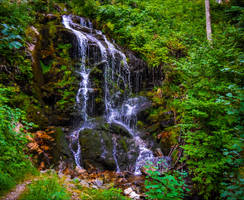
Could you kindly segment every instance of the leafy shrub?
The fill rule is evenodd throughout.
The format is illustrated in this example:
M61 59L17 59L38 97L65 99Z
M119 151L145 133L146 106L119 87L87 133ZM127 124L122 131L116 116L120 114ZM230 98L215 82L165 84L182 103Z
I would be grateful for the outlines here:
M1 54L6 55L10 52L12 52L7 49L14 49L12 48L18 49L23 46L23 38L24 37L20 36L24 34L23 28L25 28L32 20L32 19L28 13L27 9L28 7L26 3L19 3L2 0L0 3L0 10L1 30L2 28L1 33L3 37L1 40L0 50Z
M243 95L241 87L241 82L243 71L241 60L241 54L239 49L232 46L233 40L238 31L229 27L225 31L222 36L226 35L233 36L228 41L220 35L216 37L215 49L204 44L202 48L197 47L190 53L191 59L186 60L178 65L180 70L185 74L184 82L184 86L187 90L187 96L184 101L177 99L179 110L184 116L180 123L181 130L183 131L186 144L182 147L184 148L185 160L195 183L195 189L207 199L211 196L218 196L220 191L233 186L232 179L235 180L233 172L238 172L241 165L241 141L243 129L243 124L241 121Z
M21 180L25 177L26 173L33 173L34 169L28 157L24 154L25 146L27 142L26 135L27 134L20 130L19 131L15 131L16 126L21 122L21 123L25 124L27 129L29 124L25 122L25 116L24 112L19 109L13 109L6 105L9 101L8 97L8 93L12 92L7 88L0 88L0 156L0 194L9 189L16 184L16 182Z
M188 186L185 183L183 178L187 175L186 174L178 171L172 172L166 172L162 174L158 169L158 168L154 166L152 171L152 166L146 166L147 170L148 176L146 177L145 184L147 199L156 199L172 200L172 199L177 200L181 200L185 196L184 192L189 191L186 187Z
M48 200L52 199L53 200L66 200L70 199L70 197L68 193L65 190L58 182L58 181L57 177L46 177L42 179L34 182L29 185L26 192L22 195L20 199L25 200Z
M224 181L220 184L224 186L222 190L220 192L220 197L227 200L243 200L244 198L244 192L243 190L244 180L241 174L232 172L233 173L225 173L225 181ZM235 175L237 174L237 176Z
M99 2L100 1L90 0L82 0L84 1L77 0L73 0L68 3L71 5L73 9L73 13L78 15L90 17L94 17L95 14L97 10L97 6L100 5Z
M119 0L106 3L102 1L101 6L98 6L98 12L96 13L98 24L102 24L101 28L106 32L113 35L113 37L121 44L126 46L135 51L151 65L156 67L164 63L171 63L177 57L184 57L186 54L186 46L190 45L193 43L203 40L205 38L204 29L204 5L202 1L170 0L149 0L145 1L137 0L125 1Z
M14 49L12 48L18 49L23 46L19 41L16 41L16 39L20 40L23 38L19 35L13 32L17 32L17 28L13 26L9 26L6 24L0 24L4 27L2 31L0 32L4 35L3 39L0 39L2 41L0 47L0 49L8 48L10 49Z
M4 82L7 86L6 82L9 82L9 84L14 80L22 81L26 83L28 79L29 82L32 77L31 60L26 54L23 47L26 46L26 41L25 28L33 22L34 17L32 17L32 13L30 7L26 1L21 1L17 3L16 1L12 1L2 0L0 3L0 30L1 34L0 43L0 57L2 65L5 67L5 70L1 69L0 78L0 82ZM8 77L4 79L2 78L4 70L6 71ZM14 76L10 78L11 75ZM13 74L9 74L10 72Z
M10 25L18 25L24 27L26 27L33 19L30 14L30 10L29 9L30 7L26 1L22 1L20 2L5 0L1 0L0 3L0 17L1 23L5 23Z

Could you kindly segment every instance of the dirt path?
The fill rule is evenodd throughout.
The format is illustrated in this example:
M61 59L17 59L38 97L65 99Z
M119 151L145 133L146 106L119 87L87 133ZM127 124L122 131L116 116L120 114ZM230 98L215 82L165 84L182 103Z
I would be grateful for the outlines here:
M2 196L1 200L17 200L21 194L22 194L26 187L26 186L32 182L32 180L28 180L24 182L20 184L19 184L7 194L3 197Z
M2 197L0 197L0 200L18 200L18 199L23 192L27 188L25 187L34 181L39 179L38 178L34 178L36 179L27 180L22 183L19 184L4 196ZM80 196L77 192L77 190L75 190L75 186L74 185L70 179L68 179L63 182L65 183L64 185L68 192L70 192L70 193L72 197L71 199L74 200L80 200L79 196Z

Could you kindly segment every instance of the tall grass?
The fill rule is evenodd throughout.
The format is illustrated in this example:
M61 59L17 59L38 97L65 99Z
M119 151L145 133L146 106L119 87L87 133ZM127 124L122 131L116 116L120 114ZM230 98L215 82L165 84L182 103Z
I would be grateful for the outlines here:
M61 186L58 182L58 178L56 177L46 177L42 179L35 181L31 184L28 186L26 191L20 198L20 200L51 200L49 199L56 200L69 200L70 198L69 194L67 193L65 188Z

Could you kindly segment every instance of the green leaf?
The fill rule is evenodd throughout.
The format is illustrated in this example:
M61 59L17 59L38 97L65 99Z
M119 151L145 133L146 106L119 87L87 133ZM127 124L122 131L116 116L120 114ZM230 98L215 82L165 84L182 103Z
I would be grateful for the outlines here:
M229 97L233 97L232 93L227 93L226 96Z
M23 46L20 42L16 41L13 41L8 44L8 45L10 49L16 48L17 49L18 49Z
M43 64L43 63L41 60L40 63L42 70L43 74L45 74L49 72L52 66L52 62L48 65Z

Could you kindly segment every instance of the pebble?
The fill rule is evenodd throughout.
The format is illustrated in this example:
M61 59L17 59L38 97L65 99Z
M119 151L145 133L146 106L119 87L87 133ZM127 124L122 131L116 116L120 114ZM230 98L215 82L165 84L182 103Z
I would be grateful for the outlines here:
M139 196L136 192L135 193L131 187L129 188L128 188L124 190L124 194L129 196L131 199L136 199L134 200L140 199L140 194Z
M124 190L124 194L127 195L128 195L132 192L133 192L132 188L128 188Z
M134 191L130 193L129 197L133 199L140 199L140 195L136 194Z
M82 174L88 171L86 171L86 170L77 166L76 166L75 170L78 174Z
M101 187L103 185L103 181L99 179L96 179L94 182L94 184L98 186L99 187Z

